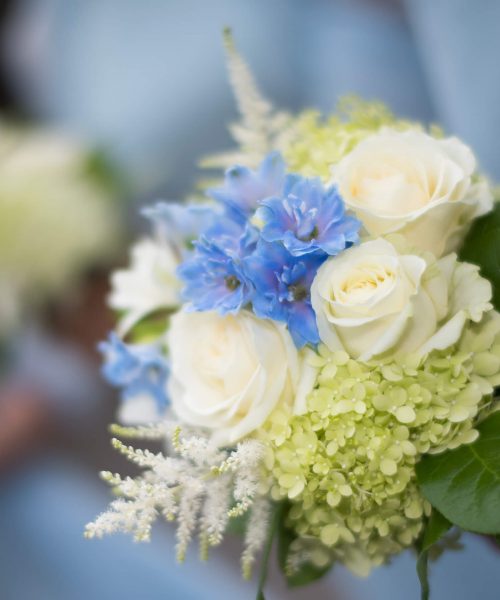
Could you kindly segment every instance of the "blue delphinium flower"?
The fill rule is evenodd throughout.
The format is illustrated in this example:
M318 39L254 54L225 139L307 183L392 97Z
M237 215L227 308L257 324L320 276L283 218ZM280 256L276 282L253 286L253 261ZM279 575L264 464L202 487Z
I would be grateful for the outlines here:
M180 256L185 256L186 251L193 249L190 244L199 237L202 232L213 226L221 216L223 212L221 208L215 204L193 204L187 205L171 202L160 201L142 210L142 214L152 221L160 237L170 243L178 252Z
M245 260L245 270L255 286L255 292L252 302L253 310L258 317L267 318L286 323L297 347L302 347L308 343L315 345L320 341L316 323L315 314L310 301L310 288L318 268L323 262L325 257L314 255L305 255L298 257L291 255L281 243L268 243L260 241L256 252Z
M178 268L178 275L187 284L182 292L183 299L188 302L187 309L196 311L215 310L222 314L235 313L251 301L254 289L251 280L247 277L243 268L243 260L255 249L258 231L250 225L241 225L226 218L202 234L199 240L194 243L195 249L194 254Z
M261 234L263 239L269 242L281 241L292 255L299 256L312 253L335 255L358 241L358 232L361 225L358 220L345 214L344 204L336 188L325 189L319 179L309 179L294 175L287 175L282 194L263 200L255 216L263 225Z
M125 344L116 334L111 332L107 341L99 343L99 350L103 353L105 360L102 370L104 376L109 383L121 389L121 397L124 402L146 397L154 401L158 417L163 414L169 402L166 393L166 384L169 372L167 362L155 345Z
M256 209L261 200L281 193L285 177L285 164L279 153L273 152L266 157L256 171L240 165L236 165L228 169L225 174L224 186L209 190L208 195L224 205L226 209L232 217L240 222L244 222Z

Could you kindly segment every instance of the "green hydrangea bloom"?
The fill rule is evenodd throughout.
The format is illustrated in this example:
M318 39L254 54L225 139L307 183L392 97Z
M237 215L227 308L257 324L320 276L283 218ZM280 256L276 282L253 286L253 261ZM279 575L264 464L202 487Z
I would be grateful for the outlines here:
M284 138L281 149L289 170L308 177L320 177L327 181L330 177L330 167L352 150L361 140L377 131L384 125L399 129L421 128L418 124L397 119L384 104L377 102L367 102L355 97L344 97L339 103L336 112L324 119L319 112L311 110L303 112L296 117L290 127L291 133Z
M478 434L474 427L480 417L491 409L493 387L500 384L500 315L492 310L480 323L468 326L459 343L445 351L435 351L424 357L410 356L388 362L364 363L351 359L345 352L331 352L324 346L310 359L318 369L315 387L308 397L308 413L291 417L281 408L270 417L265 434L270 444L267 466L275 479L271 494L276 499L288 498L292 503L288 519L299 536L291 550L320 565L338 559L358 574L367 574L370 569L414 542L422 529L423 518L430 508L419 492L416 482L415 465L422 454L440 452L475 440Z

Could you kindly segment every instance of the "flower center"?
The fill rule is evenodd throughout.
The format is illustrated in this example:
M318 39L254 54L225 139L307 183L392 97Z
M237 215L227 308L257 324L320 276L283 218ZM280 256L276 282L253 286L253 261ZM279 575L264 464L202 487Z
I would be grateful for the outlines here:
M396 277L396 273L390 268L382 265L366 265L355 267L340 283L340 284L333 294L333 299L342 303L347 302L356 304L365 302L375 294L382 288L389 286L393 283Z
M309 242L311 241L317 237L319 233L317 226L314 226L310 233L306 235L299 237L300 241L305 242Z
M302 301L306 299L308 294L307 289L301 285L289 285L288 289L292 296L294 301Z
M236 276L232 275L225 277L225 282L226 286L230 291L234 291L235 290L239 287L240 283L240 282Z

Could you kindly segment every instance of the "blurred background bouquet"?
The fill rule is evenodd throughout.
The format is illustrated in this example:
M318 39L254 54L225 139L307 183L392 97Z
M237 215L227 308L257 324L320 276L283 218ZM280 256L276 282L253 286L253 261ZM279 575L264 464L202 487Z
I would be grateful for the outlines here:
M23 318L43 308L49 300L73 293L77 294L80 275L94 265L106 260L111 263L118 254L121 230L119 213L113 205L113 191L104 171L100 172L99 156L81 147L69 137L49 130L3 122L0 126L1 149L0 174L0 287L1 293L0 316L0 336L4 339Z

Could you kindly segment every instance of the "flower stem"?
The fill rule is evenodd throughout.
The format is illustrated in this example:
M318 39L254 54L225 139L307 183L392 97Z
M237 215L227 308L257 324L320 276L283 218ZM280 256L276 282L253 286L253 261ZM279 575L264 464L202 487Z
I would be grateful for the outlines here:
M270 524L268 538L265 545L261 563L262 565L260 574L256 600L265 600L265 598L263 590L267 579L269 567L269 560L275 537L282 515L284 503L282 502L275 505L273 511L272 519Z

